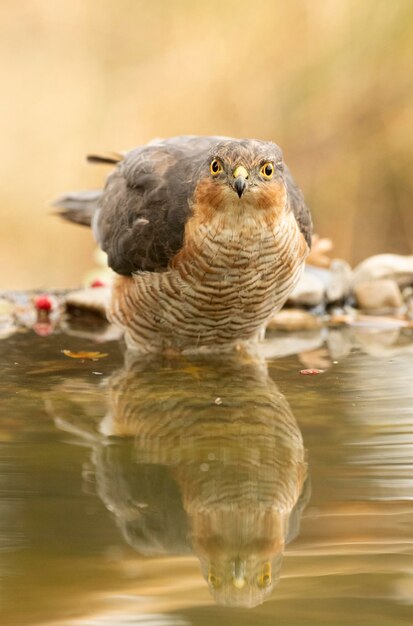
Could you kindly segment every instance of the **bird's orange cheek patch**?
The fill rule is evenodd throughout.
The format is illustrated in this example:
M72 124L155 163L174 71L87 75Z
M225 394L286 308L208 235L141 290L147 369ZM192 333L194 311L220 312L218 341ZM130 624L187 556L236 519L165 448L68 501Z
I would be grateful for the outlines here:
M256 191L256 202L258 207L264 210L277 209L281 210L285 207L286 201L286 189L284 185L279 183L272 183L270 184L264 185Z
M218 182L208 178L201 181L196 188L194 196L194 214L202 220L210 220L218 209L222 206L225 201L225 188Z

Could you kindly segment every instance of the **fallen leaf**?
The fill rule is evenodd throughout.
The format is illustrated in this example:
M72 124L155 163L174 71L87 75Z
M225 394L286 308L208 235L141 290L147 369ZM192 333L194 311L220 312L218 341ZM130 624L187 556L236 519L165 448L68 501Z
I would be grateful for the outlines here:
M71 358L80 359L86 359L97 360L108 356L108 353L82 351L76 352L69 350L62 350L63 354Z

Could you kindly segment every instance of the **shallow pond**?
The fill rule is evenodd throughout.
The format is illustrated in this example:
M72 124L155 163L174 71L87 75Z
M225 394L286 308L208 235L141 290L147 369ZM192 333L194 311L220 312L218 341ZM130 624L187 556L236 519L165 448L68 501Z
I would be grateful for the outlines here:
M0 609L2 626L50 624L85 626L132 624L157 626L224 625L231 623L252 626L356 625L393 626L413 623L413 335L398 330L378 331L364 328L269 335L265 358L238 353L234 356L131 359L116 341L95 342L90 333L74 329L42 337L30 331L3 339L0 344ZM70 358L61 351L98 351L108 355L97 360ZM312 366L326 371L305 377L299 371Z

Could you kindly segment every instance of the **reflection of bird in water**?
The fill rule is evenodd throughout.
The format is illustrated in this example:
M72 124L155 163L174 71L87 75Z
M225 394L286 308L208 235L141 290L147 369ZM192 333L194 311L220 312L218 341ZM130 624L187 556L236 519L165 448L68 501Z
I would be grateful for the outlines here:
M227 346L259 337L273 313L281 307L297 282L311 243L311 218L301 193L283 162L281 150L273 142L192 136L152 142L122 155L90 158L116 166L103 191L71 194L57 201L67 219L91 226L102 249L107 252L109 265L119 274L113 292L110 316L125 332L126 341L131 348L145 352L162 350L170 347L181 350Z
M114 514L128 541L140 552L148 555L187 552L191 547L200 560L203 573L217 602L227 605L254 606L262 602L277 582L285 544L297 534L300 515L308 495L308 489L303 492L307 471L301 434L286 400L269 377L264 363L246 360L239 355L225 362L198 357L168 365L157 360L132 362L109 378L107 390L107 413L97 429L106 436L100 439L96 432L93 458L99 495ZM77 427L71 415L67 415L68 400L58 391L52 396L53 410L60 426L74 431ZM77 398L71 412L79 411ZM94 401L89 391L87 402Z

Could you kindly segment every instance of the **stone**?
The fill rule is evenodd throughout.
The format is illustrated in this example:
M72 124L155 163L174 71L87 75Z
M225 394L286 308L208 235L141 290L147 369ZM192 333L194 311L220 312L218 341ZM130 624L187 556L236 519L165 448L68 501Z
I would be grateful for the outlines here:
M411 287L406 287L403 291L403 298L406 305L406 313L407 317L409 320L413 320L413 288Z
M310 330L320 328L322 325L322 320L318 317L302 309L293 309L287 308L277 313L272 317L267 326L267 329L274 330L284 330L288 331L305 330Z
M352 287L353 279L352 271L348 263L341 259L332 259L329 268L319 267L311 265L306 265L305 270L297 286L289 297L288 301L290 304L314 307L322 304L343 301L350 295Z
M72 292L67 295L65 302L66 309L70 311L70 309L76 309L88 311L97 314L106 319L107 319L107 312L109 307L111 290L110 287L99 287L97 288L88 288Z
M301 305L311 307L321 304L324 300L324 285L320 278L313 274L311 270L307 267L306 267L299 281L288 299L288 303L295 305Z
M342 301L347 299L352 291L353 275L352 269L348 263L341 259L333 259L330 268L330 278L326 287L325 292L326 298L329 303Z
M331 239L327 238L320 238L317 234L313 234L312 238L312 242L311 249L306 261L309 265L322 268L329 268L331 264L332 260L330 254L333 248L333 243Z
M15 304L7 299L2 297L0 297L0 317L8 316L12 316L15 311Z
M361 281L356 284L354 288L354 294L359 308L369 310L400 309L403 305L403 298L399 287L396 281L392 279L379 279L375 280Z
M413 255L407 256L392 254L381 254L367 258L357 266L353 271L353 286L363 282L381 279L390 279L394 281L401 287L409 285L413 285Z
M411 328L411 322L407 319L398 315L389 316L381 314L379 315L374 315L370 312L365 314L359 312L350 326L357 329L365 329L366 331L373 330L378 330L389 331L393 329L407 328Z
M82 339L91 340L98 343L120 340L123 333L119 328L109 323L102 316L97 317L95 313L93 319L73 316L69 315L63 318L60 323L60 327L66 335L77 337Z

